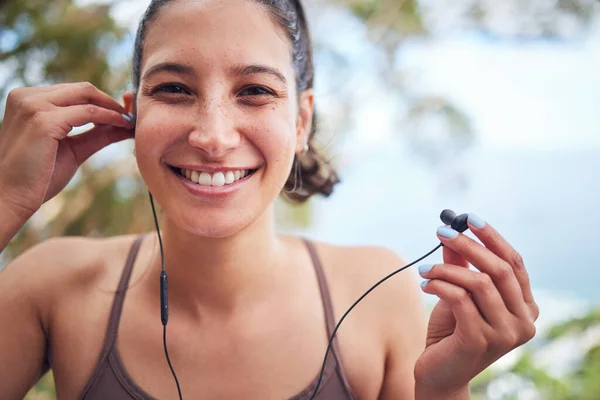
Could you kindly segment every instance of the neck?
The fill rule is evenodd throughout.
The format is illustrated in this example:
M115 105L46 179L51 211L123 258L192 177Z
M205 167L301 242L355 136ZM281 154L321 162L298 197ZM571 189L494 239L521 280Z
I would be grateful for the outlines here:
M180 229L166 217L163 223L162 237L165 256L165 267L169 281L169 303L195 317L202 312L217 312L221 314L231 314L241 307L246 306L254 300L264 298L264 293L274 287L277 282L280 256L283 252L282 245L275 232L274 213L269 207L258 220L244 230L225 238L213 238L201 237Z

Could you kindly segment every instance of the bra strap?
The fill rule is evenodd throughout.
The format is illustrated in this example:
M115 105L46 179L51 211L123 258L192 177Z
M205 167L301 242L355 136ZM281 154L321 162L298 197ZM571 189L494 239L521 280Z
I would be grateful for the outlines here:
M80 398L85 398L87 393L101 374L108 356L113 347L115 342L127 287L130 279L134 263L144 235L139 235L133 243L130 249L111 308L104 344L95 370L91 378L88 382Z
M315 270L318 281L324 309L325 319L327 331L327 340L329 341L334 330L336 324L331 296L322 264L315 247L313 243L306 239L303 240L310 254ZM335 359L340 377L349 396L352 396L352 391L348 382L346 376L340 355L341 354L336 333L336 336L333 341L331 351Z
M138 253L143 238L142 234L135 239L132 245L127 258L115 296L111 310L107 332L105 346L106 354L112 347L116 338L124 301L129 282L133 268L134 262Z

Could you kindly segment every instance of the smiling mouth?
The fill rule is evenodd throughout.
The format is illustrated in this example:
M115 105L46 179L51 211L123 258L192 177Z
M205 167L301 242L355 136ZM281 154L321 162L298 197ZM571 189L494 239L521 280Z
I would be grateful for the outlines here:
M203 186L209 186L218 187L230 185L247 178L259 169L234 170L210 173L175 167L170 166L170 168L174 173L191 182Z

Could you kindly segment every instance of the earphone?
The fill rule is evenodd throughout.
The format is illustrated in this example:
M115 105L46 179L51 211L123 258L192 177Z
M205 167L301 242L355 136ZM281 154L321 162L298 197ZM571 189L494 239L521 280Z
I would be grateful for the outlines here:
M467 219L468 221L468 214L464 213L457 216L453 211L449 209L444 209L440 215L440 218L444 224L449 225L453 229L461 233L468 229Z
M170 369L175 380L180 400L182 400L182 395L180 385L176 374L170 360L166 340L166 331L168 320L168 281L164 263L164 252L156 213L152 195L149 190L149 197L151 205L158 237L161 256L160 292L161 322L163 326L163 343L165 355L167 361Z
M165 355L176 384L180 400L183 400L180 385L176 374L172 366L168 353L166 341L166 328L168 320L168 285L167 276L164 264L164 252L152 195L149 191L149 196L159 241L161 256L160 290L161 308L161 321L163 325L163 342ZM309 400L314 400L322 381L328 355L331 350L332 344L338 329L346 317L354 308L363 299L378 286L393 276L409 267L426 258L444 245L440 242L437 246L423 256L391 273L383 278L370 288L353 303L345 312L336 325L330 337L325 354L317 383ZM442 222L457 231L462 233L468 229L467 220L468 214L461 214L457 216L452 210L446 209L439 215Z

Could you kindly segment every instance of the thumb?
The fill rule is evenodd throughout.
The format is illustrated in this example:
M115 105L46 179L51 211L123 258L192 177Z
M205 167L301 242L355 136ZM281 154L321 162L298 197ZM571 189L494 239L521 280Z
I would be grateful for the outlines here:
M446 246L443 246L443 257L444 263L451 264L468 268L470 263L466 260L463 256L451 249Z
M98 125L90 130L78 135L67 137L66 139L76 158L78 165L80 165L92 155L108 145L130 138L134 138L134 130L108 125Z

